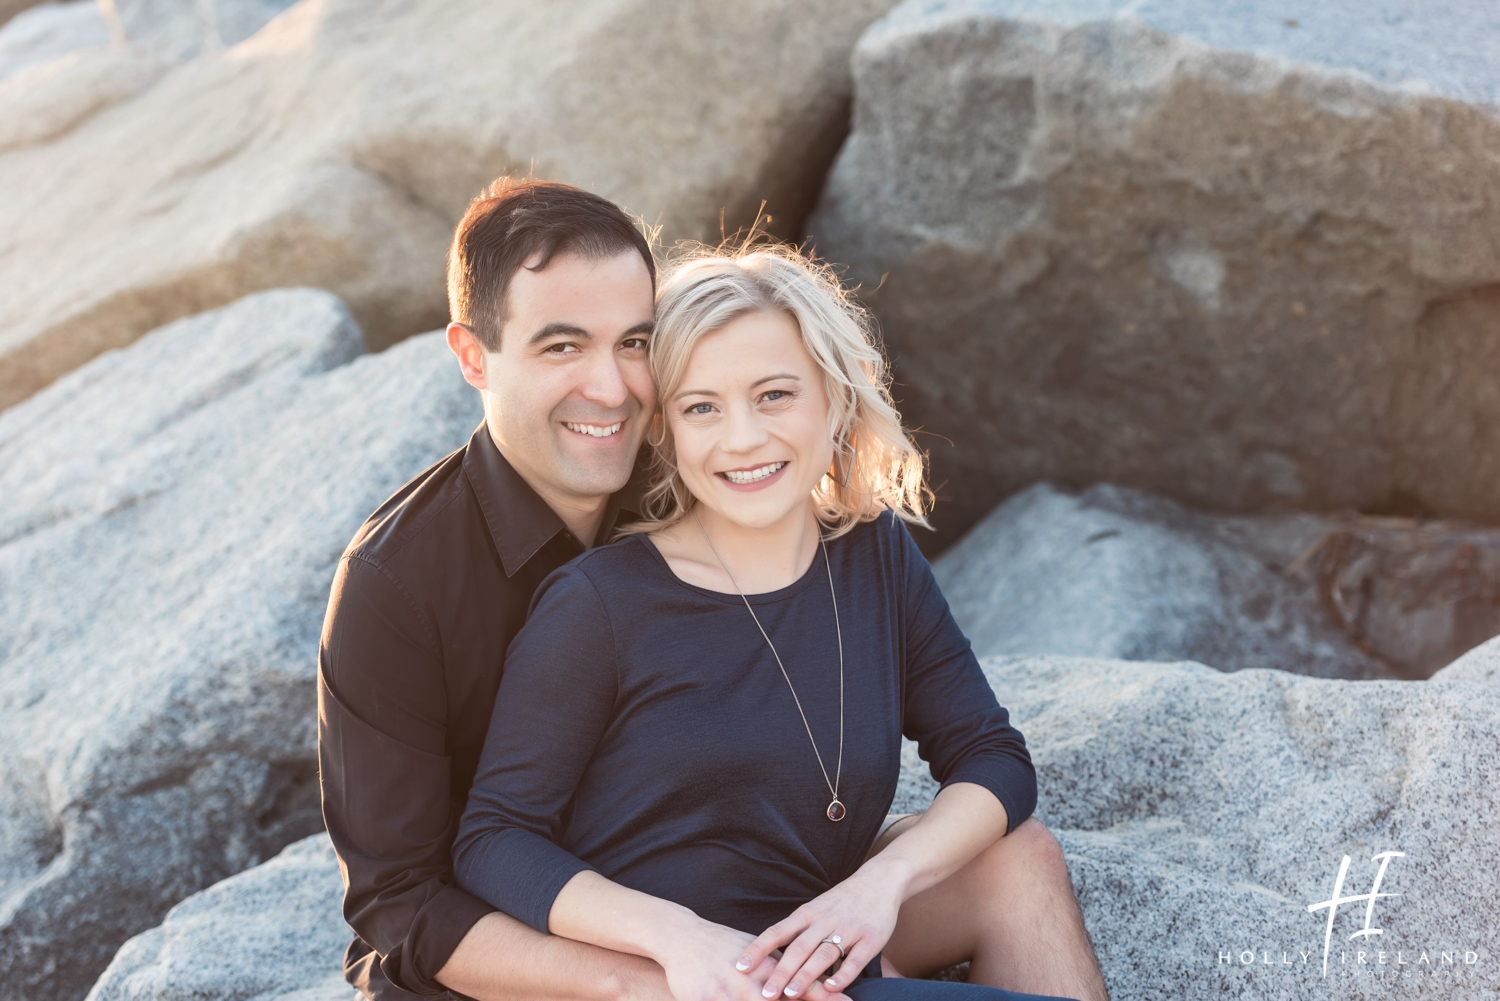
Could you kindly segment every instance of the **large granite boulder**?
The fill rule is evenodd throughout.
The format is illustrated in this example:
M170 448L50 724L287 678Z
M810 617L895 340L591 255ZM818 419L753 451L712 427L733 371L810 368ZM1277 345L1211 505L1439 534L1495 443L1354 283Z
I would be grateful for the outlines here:
M32 6L0 26L0 81L82 50L106 47L111 39L98 5L92 0L69 0L59 3L51 2ZM0 117L3 124L7 113Z
M72 0L66 3L47 3L21 14L0 30L0 155L46 142L65 133L91 117L144 92L172 67L169 61L136 45L110 44L108 31L94 0Z
M523 0L452 0L424 5L395 0L323 0L295 5L239 46L177 66L135 97L45 130L45 140L0 155L0 190L25 194L0 201L0 408L10 405L107 348L119 346L165 322L273 285L305 284L331 289L344 299L376 348L447 321L443 263L454 224L474 194L501 172L520 172L577 183L615 199L670 239L717 237L753 220L763 201L781 232L798 231L848 127L848 53L861 29L890 6L891 0L736 0L722 3L589 0L559 10Z
M321 828L316 771L315 673L317 639L336 560L362 519L399 485L465 441L480 419L477 395L463 383L439 333L414 339L377 356L364 356L360 332L338 300L324 291L290 290L257 294L222 310L178 321L124 350L103 355L0 418L0 728L0 1000L57 1001L80 998L124 939L157 923L172 904Z
M1232 516L1197 512L1164 498L1128 488L1097 486L1077 495L1039 484L1008 499L937 560L933 567L956 618L980 654L1060 654L1129 660L1192 660L1224 670L1264 667L1317 676L1350 678L1425 677L1500 632L1500 531L1463 525L1343 516L1284 515Z
M1038 815L1060 838L1114 1001L1191 1001L1210 996L1241 1001L1490 997L1500 990L1500 924L1491 911L1500 871L1500 642L1495 640L1424 682L1350 682L1253 669L1229 675L1192 663L1161 664L1060 657L990 659L985 669L1028 739L1041 779ZM252 997L290 1001L340 1001L349 995L338 978L338 957L348 933L339 913L341 882L326 838L319 834L251 872L242 873L180 904L159 927L124 945L89 1001L236 1001ZM1368 894L1380 852L1393 851L1380 891L1371 924L1382 936L1349 938L1364 927L1364 901L1341 905L1330 942L1327 979L1322 975L1327 912L1306 909L1331 898L1343 856L1350 856L1342 895ZM909 745L896 809L923 810L935 787Z
M293 0L109 0L100 4L116 35L163 58L181 61L243 41L292 4Z
M945 499L938 516L948 542L1006 495L1041 479L1082 487L1100 481L1150 489L1202 507L1245 511L1294 508L1500 519L1500 400L1492 390L1500 354L1500 68L1500 6L1483 0L1212 4L1199 0L909 0L865 33L854 52L855 120L811 225L817 249L861 285L887 336L906 418L926 431Z
M1493 906L1500 883L1500 639L1486 644L1425 681L1353 681L1310 678L1259 668L1227 674L1193 663L1157 664L1063 657L997 658L984 662L990 681L1026 737L1039 773L1039 816L1060 840L1113 1001L1213 998L1290 1001L1480 998L1500 997L1500 923ZM1341 896L1368 895L1381 864L1373 858L1391 850L1380 893L1367 925L1364 898L1340 905L1330 934L1327 910L1308 909L1333 898L1343 859L1349 859ZM934 786L909 748L897 808L921 809ZM1367 926L1381 934L1353 937Z
M162 925L143 933L123 945L88 995L88 1001L246 1001L354 1001L356 993L341 976L342 956L351 936L339 913L343 887L337 858L326 835L316 834L294 844L268 862L216 884L172 908Z
M0 25L4 25L18 14L45 1L43 0L0 0Z

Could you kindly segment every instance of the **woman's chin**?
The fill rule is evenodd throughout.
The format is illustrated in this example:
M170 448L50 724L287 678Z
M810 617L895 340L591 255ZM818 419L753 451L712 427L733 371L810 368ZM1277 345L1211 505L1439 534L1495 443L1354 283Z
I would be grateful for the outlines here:
M729 524L742 531L767 531L784 525L788 519L802 516L812 503L810 490L799 499L783 490L769 491L765 494L731 492L718 489L710 499L699 498L699 502L715 519Z

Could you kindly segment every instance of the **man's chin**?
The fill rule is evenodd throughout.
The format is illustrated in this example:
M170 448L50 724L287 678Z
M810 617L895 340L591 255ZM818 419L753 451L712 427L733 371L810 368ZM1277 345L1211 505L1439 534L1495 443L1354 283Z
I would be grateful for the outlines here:
M580 497L608 496L622 489L630 479L634 466L635 453L631 452L627 455L622 451L619 457L611 456L609 462L599 462L597 455L594 462L573 461L568 464L565 475L569 491Z

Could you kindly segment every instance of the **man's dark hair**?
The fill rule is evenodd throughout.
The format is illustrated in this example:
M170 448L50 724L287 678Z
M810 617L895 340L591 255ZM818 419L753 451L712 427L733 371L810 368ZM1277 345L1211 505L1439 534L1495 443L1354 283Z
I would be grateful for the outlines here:
M456 228L448 259L448 293L452 320L469 327L486 350L499 351L509 283L516 272L536 258L528 270L541 271L559 254L573 253L597 260L632 250L639 251L647 267L654 292L657 271L647 237L617 205L607 199L564 183L501 177L473 200Z

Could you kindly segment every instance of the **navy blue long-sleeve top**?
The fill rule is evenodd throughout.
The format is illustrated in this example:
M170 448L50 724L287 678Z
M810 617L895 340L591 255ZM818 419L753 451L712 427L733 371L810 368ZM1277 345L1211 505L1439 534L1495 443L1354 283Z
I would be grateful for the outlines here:
M849 812L838 824L825 816L831 797L785 679L740 597L691 585L676 576L648 538L639 534L588 552L552 574L538 589L528 621L510 646L492 720L454 849L455 874L463 889L545 933L555 896L576 873L590 868L625 886L686 905L703 918L756 934L856 871L871 846L896 790L902 733L914 739L939 783L976 782L1000 798L1013 830L1036 806L1035 774L1022 736L1007 720L905 524L887 513L828 543L803 576L786 588L749 597L789 674L831 777L839 757L839 649L826 567L831 567L843 640L846 708L840 798Z

